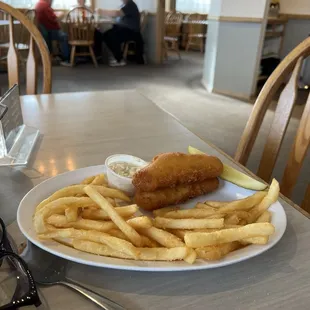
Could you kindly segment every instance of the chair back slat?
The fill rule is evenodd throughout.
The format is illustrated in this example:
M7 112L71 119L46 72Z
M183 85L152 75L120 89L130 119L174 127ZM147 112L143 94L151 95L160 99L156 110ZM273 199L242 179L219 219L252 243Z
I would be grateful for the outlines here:
M297 132L294 143L292 147L281 184L281 192L285 195L289 197L291 196L294 187L297 181L302 165L307 153L310 143L310 93L308 98ZM309 173L308 176L310 180L310 169L308 169Z
M67 22L68 27L69 31L69 41L89 41L93 42L94 40L95 23L95 19L92 11L85 7L77 7L68 12L66 23Z
M261 178L267 182L269 182L272 175L283 139L292 113L293 108L297 98L298 88L298 81L303 61L302 56L298 60L290 79L288 83L285 87L280 96L275 113L274 117L263 153L261 161L259 167L257 175Z
M301 206L303 209L309 213L310 213L310 183L309 183L306 191L304 199Z
M7 56L8 68L9 87L11 87L15 84L19 84L19 75L18 60L18 56L17 51L15 45L15 33L13 17L10 14L9 19L9 47Z
M285 79L292 70L300 57L302 56L306 59L310 54L310 37L306 39L299 45L288 55L285 58L274 71L265 84L256 101L237 148L234 159L245 166L247 162L253 147L266 112L271 102L279 88L285 80Z
M35 46L34 42L33 37L30 37L29 50L27 61L26 69L26 91L28 95L32 94L36 94L37 86L37 65L35 51Z
M173 37L177 37L181 35L181 29L183 18L183 14L178 12L174 13L171 13L166 21L165 28L166 26L166 35L169 36Z
M206 25L202 23L204 20L204 16L200 14L190 14L188 18L188 27L189 31L188 35L190 36L197 35L204 35L206 32Z
M303 59L306 59L310 54L310 37L301 42L291 53L289 53L273 72L265 84L256 101L236 151L235 160L240 162L241 164L246 165L265 115L268 108L277 91L290 74L292 73L291 78L280 97L274 120L270 132L259 169L259 176L268 181L275 165L276 161L296 98L297 94L297 81L301 68ZM290 198L299 175L309 147L310 139L310 97L309 95L300 123L289 157L282 181L281 188L281 192L289 198ZM309 188L308 188L305 199L304 205L309 205Z
M5 3L0 1L0 10L9 16L9 45L7 57L9 86L13 86L15 83L19 83L19 59L16 47L16 40L13 19L17 21L19 25L29 32L29 46L32 46L29 51L26 68L27 70L26 74L27 80L26 90L32 94L38 91L34 88L37 84L37 67L34 49L37 47L38 54L41 56L42 68L42 80L43 84L42 93L51 93L51 78L52 76L50 54L45 41L37 27L31 20L31 16L34 16L33 11L26 16L20 11Z

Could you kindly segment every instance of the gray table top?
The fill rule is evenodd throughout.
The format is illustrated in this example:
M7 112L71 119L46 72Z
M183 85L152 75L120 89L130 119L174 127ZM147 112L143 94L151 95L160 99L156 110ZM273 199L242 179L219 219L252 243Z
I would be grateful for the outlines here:
M240 169L238 165L213 146L201 140L190 132L171 116L161 110L149 100L135 91L113 91L105 92L59 94L22 97L22 103L25 123L40 129L42 135L27 169L0 168L0 213L10 225L9 230L17 242L23 239L14 221L19 201L28 190L45 179L65 171L87 166L101 164L108 155L121 152L135 154L149 161L157 153L169 151L186 151L189 144L219 157L225 162ZM219 309L308 309L310 297L310 249L309 245L310 231L309 220L290 203L281 199L288 217L288 227L283 239L273 248L260 256L238 264L218 269L191 272L157 273L130 272L95 268L72 263L68 272L68 276L132 309ZM51 309L97 309L93 304L74 293L59 286L41 288Z

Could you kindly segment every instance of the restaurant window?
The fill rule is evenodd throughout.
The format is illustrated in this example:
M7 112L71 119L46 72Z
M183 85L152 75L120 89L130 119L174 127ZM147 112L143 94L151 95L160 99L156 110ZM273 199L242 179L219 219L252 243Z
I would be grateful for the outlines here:
M195 13L208 14L211 0L177 0L176 3L176 10L181 12L188 13Z
M7 3L14 7L23 8L33 8L38 1L39 0L4 0L3 2ZM52 6L55 9L68 9L74 5L78 4L77 3L77 0L54 0Z

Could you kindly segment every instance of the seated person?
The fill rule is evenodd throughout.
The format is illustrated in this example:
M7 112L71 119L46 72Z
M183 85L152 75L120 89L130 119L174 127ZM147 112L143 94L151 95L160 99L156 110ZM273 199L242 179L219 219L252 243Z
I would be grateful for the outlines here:
M60 65L70 66L69 60L70 58L70 50L68 42L68 35L60 29L60 25L59 24L58 19L54 11L51 7L52 3L52 0L39 0L35 7L36 17L40 31L42 32L46 32L48 41L47 43L51 52L51 41L55 40L60 42L60 47L62 52L63 60Z
M111 51L115 59L115 60L110 63L111 66L124 66L127 64L123 58L122 46L124 42L131 41L136 41L136 55L138 63L144 63L143 58L143 40L140 31L140 13L138 8L136 4L133 0L122 0L123 4L120 10L113 11L103 10L98 10L99 14L112 17L118 17L118 22L114 24L113 28L107 31L103 35L103 40Z

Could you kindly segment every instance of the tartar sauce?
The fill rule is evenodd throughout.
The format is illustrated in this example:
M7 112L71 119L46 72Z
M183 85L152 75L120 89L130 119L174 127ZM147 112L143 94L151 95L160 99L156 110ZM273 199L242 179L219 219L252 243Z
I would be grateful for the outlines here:
M115 162L109 165L110 170L111 169L116 173L121 176L132 178L135 173L142 168L133 164L125 162Z

